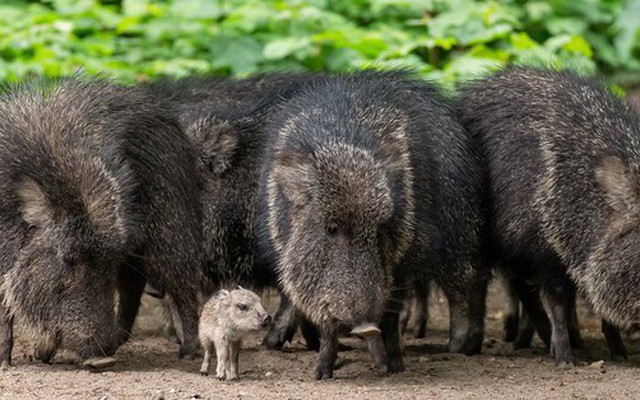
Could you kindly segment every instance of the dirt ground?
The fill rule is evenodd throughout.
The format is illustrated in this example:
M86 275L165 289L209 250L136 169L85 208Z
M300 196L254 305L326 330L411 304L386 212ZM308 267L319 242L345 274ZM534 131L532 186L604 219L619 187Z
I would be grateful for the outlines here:
M437 291L432 292L428 337L420 340L412 339L409 331L405 338L407 372L391 376L375 369L362 342L356 339L343 339L343 343L355 348L340 353L334 380L318 382L312 379L317 353L306 351L300 336L296 335L292 344L283 351L267 351L258 349L262 331L244 342L244 350L240 355L240 381L229 383L198 375L201 360L177 360L177 346L162 335L162 316L156 300L146 298L134 332L134 340L120 349L116 355L118 363L110 369L102 372L91 372L78 365L72 354L62 353L56 356L53 365L44 365L31 360L32 346L18 328L13 368L0 372L0 398L69 398L122 399L126 398L165 399L356 399L420 399L431 398L454 399L545 399L549 398L602 399L640 399L640 341L637 337L624 339L631 353L629 363L609 363L607 349L596 318L580 307L581 323L586 344L585 349L576 352L577 367L569 370L557 370L539 339L534 342L534 348L515 351L501 340L504 297L500 284L492 284L488 301L487 330L482 355L469 357L446 353L448 323L446 299ZM268 298L268 309L274 310L277 303Z

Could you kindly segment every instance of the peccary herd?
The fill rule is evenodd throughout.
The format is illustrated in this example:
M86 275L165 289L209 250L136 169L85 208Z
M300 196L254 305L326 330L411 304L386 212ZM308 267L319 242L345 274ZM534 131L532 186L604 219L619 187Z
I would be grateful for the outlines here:
M424 336L426 294L432 281L442 289L450 305L450 351L472 355L482 351L487 285L494 274L502 274L510 290L513 315L522 303L523 318L511 315L506 336L520 347L529 345L534 331L546 342L557 364L572 366L572 348L582 344L574 307L580 295L599 317L613 358L627 357L620 332L639 328L640 317L640 117L600 81L569 72L512 66L461 86L457 97L444 96L437 85L419 79L404 71L386 72L366 71L342 75L316 74L269 74L243 79L201 77L145 82L132 87L78 75L55 81L39 81L11 86L0 97L0 260L0 315L0 362L6 369L11 363L14 319L26 325L38 338L34 357L48 363L60 347L76 352L83 359L110 357L130 337L144 290L163 299L168 325L180 343L179 357L196 357L205 348L201 374L208 374L215 350L218 379L237 379L240 341L248 331L269 325L264 347L281 348L300 326L310 349L319 350L316 379L332 378L340 334L362 336L376 365L392 373L404 371L401 313L411 291L418 295L420 335ZM272 321L256 294L238 285L257 291L272 286L282 297Z

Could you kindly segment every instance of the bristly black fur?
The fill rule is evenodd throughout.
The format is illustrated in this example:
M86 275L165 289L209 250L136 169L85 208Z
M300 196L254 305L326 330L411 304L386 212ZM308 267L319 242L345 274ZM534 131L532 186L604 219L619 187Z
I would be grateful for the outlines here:
M622 100L606 89L602 81L568 72L520 67L510 67L487 78L472 83L462 90L460 107L465 125L478 138L487 164L494 258L500 260L520 290L523 303L539 327L544 325L545 316L536 303L539 290L550 316L553 333L551 347L558 363L572 364L570 344L579 341L579 334L572 321L575 286L602 317L620 327L628 328L640 322L640 310L635 282L640 282L637 252L631 249L638 239L635 230L638 220L638 169L640 165L640 119ZM534 289L527 286L534 281Z
M388 359L388 371L395 372L403 370L398 333L398 312L404 292L414 278L432 276L446 292L452 307L451 350L472 354L480 350L483 334L484 301L489 273L483 262L480 249L483 226L481 174L479 158L471 137L463 128L454 109L433 85L413 78L406 72L366 72L321 78L273 94L282 100L269 118L266 126L267 144L260 181L259 238L261 247L276 266L281 285L294 304L321 329L320 360L316 373L317 378L331 377L337 342L335 338L339 326L353 326L365 322L381 323Z

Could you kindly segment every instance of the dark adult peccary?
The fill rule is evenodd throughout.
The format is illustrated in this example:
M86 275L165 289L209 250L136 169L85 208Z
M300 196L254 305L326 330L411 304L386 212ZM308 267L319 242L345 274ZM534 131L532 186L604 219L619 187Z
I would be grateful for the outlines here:
M640 281L640 271L637 267L640 254L634 247L640 242L636 228L639 208L640 120L623 101L605 89L603 83L568 72L548 71L516 67L507 69L468 87L462 92L461 107L465 123L480 140L488 164L493 232L496 254L520 281L534 280L539 286L542 300L552 325L551 350L557 363L572 365L569 332L574 285L598 314L608 321L604 327L613 354L623 354L624 348L615 327L630 328L640 323L640 303L636 282Z
M11 363L14 315L29 324L42 340L35 356L48 362L60 346L77 351L83 358L114 354L119 341L129 336L116 331L114 311L115 291L119 289L118 321L121 330L129 331L136 314L146 275L152 283L165 285L175 297L182 316L185 338L181 353L197 350L197 285L200 279L201 252L195 244L200 244L199 205L189 194L194 176L187 140L167 109L155 105L151 98L138 91L113 85L104 80L88 80L77 77L50 84L16 87L0 98L0 186L4 194L0 202L2 275L1 287L3 324L0 339L0 357L3 366Z
M190 140L197 162L197 171L203 187L199 195L203 208L204 247L206 255L205 274L210 292L222 286L235 286L239 284L258 291L267 286L278 286L271 267L266 264L264 259L257 256L255 235L256 225L257 193L262 154L265 142L260 126L266 113L279 100L261 101L266 94L281 86L313 79L314 74L268 74L245 79L231 79L203 76L186 78L177 80L163 79L146 85L151 92L162 100L170 102L176 110L181 124ZM264 343L271 348L282 346L286 340L290 340L295 330L297 317L295 310L290 308L284 298L272 328ZM158 297L164 296L162 288L152 288L153 294ZM308 341L313 348L313 340L306 335Z
M260 244L275 262L284 293L321 331L320 356L316 372L316 379L332 377L337 350L337 332L343 326L360 335L375 334L375 324L381 323L386 350L388 372L398 372L404 369L398 333L398 315L405 289L421 274L432 275L448 295L452 308L451 351L479 352L483 335L484 300L488 275L480 256L480 236L483 224L480 208L481 186L478 157L473 148L471 138L457 121L455 113L432 86L398 73L378 73L370 71L351 75L328 77L303 86L291 99L282 103L266 127L270 146L266 153L260 187Z

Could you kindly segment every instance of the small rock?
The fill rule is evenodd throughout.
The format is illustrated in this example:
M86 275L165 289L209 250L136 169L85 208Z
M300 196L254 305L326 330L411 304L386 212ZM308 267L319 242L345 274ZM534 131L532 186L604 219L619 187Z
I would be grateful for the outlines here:
M116 359L112 357L101 357L99 358L89 358L83 362L83 366L87 366L96 369L102 369L110 367L116 364Z
M274 375L274 373L270 371L269 371L265 373L265 377L270 377Z
M607 372L606 371L605 368L605 364L604 360L600 360L590 364L589 367L597 369L601 370L599 371L603 373Z
M175 394L176 390L175 388L171 388L169 391L170 394Z
M161 391L160 391L153 396L153 400L165 400L165 396L163 392Z

